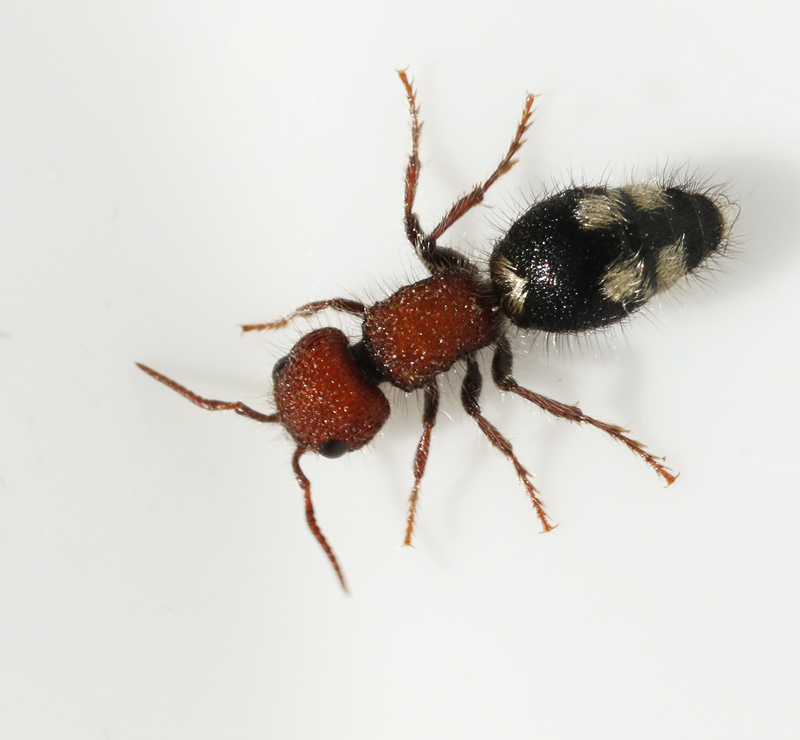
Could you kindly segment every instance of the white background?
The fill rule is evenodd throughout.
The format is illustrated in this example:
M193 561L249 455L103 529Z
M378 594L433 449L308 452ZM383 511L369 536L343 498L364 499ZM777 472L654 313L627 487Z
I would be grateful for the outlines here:
M378 3L177 2L97 3L6 3L0 13L0 734L8 739L404 738L795 738L800 736L798 368L800 156L796 9L789 3L672 2ZM685 164L728 186L741 208L736 256L610 335L551 345L532 338L518 341L517 378L526 385L626 427L682 474L669 490L643 463L600 433L555 420L486 385L483 411L513 439L559 528L545 537L511 468L458 407L458 371L449 379L423 490L415 549L401 548L422 399L392 392L394 416L372 447L339 460L304 458L321 523L349 578L353 596L345 597L304 520L303 503L289 466L292 447L280 429L198 409L136 370L134 360L147 363L203 394L270 410L270 369L310 323L272 335L240 337L237 323L272 320L304 302L342 294L370 301L423 274L401 231L402 177L410 139L406 103L394 69L410 66L425 121L418 213L429 226L462 190L490 172L506 149L528 90L542 95L520 163L444 241L484 255L515 206L571 179L612 183ZM310 326L333 322L357 334L357 322L324 316Z

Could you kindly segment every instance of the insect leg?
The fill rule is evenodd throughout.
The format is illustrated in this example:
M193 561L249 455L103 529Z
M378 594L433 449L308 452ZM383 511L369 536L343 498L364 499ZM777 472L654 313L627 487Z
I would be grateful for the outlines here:
M227 402L209 399L199 396L183 386L152 369L140 363L136 363L139 368L152 377L186 398L197 406L207 410L233 410L238 414L262 422L281 423L278 413L267 415L253 409L241 402Z
M297 318L307 318L325 310L330 309L363 317L367 310L367 306L358 301L340 298L311 302L296 309L286 316L274 322L259 324L241 325L242 332L282 329Z
M476 185L472 191L461 196L446 214L437 226L430 232L429 239L434 242L440 237L459 219L475 206L481 203L487 190L503 175L507 173L517 161L513 158L525 141L524 134L531 125L532 107L535 96L528 92L526 99L521 120L518 125L516 133L507 154L492 174L481 184Z
M404 70L398 72L406 91L412 126L412 149L406 169L404 201L404 220L406 235L420 259L432 273L455 268L466 268L471 265L468 259L454 250L446 247L441 247L436 244L436 239L425 234L413 209L421 166L418 155L419 140L422 124L419 118L419 108L416 103L416 94Z
M480 429L493 445L511 461L531 500L545 532L552 530L554 526L549 521L542 504L538 496L538 492L530 480L530 474L521 464L514 453L511 442L504 437L480 412L479 398L482 385L482 379L478 365L473 357L468 357L466 361L467 371L463 381L461 393L462 404L469 415L474 418Z
M600 429L621 442L642 459L670 486L678 477L659 461L664 458L658 458L646 451L644 445L625 435L626 430L614 424L606 423L585 415L578 407L564 404L519 386L511 374L513 362L513 356L506 339L502 337L497 343L492 365L492 373L494 381L501 390L512 392L533 403L554 416L578 423L585 423Z
M419 119L419 108L416 103L416 95L412 85L407 76L405 70L397 71L405 88L408 101L412 127L412 149L407 165L405 179L404 208L404 221L407 237L416 250L425 238L417 217L413 212L413 209L421 164L419 160L418 153L419 142L422 125Z
M349 593L344 577L337 560L331 548L317 524L311 499L310 482L301 469L299 462L301 456L308 450L300 444L293 455L292 464L296 479L304 493L307 523L311 531L327 555L337 575L344 592Z
M437 380L433 378L425 388L423 419L423 432L418 445L414 460L413 468L415 480L409 502L409 508L404 545L411 546L411 542L415 523L416 510L421 482L426 466L430 445L431 433L436 421L440 397Z

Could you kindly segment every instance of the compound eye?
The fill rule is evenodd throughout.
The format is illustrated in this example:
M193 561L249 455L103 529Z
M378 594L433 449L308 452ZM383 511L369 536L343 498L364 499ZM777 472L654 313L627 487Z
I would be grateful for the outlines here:
M338 458L344 455L347 450L347 445L343 440L333 439L325 442L318 448L318 453L327 458Z
M272 375L273 381L277 380L281 375L289 360L288 355L278 360L274 366L272 371Z

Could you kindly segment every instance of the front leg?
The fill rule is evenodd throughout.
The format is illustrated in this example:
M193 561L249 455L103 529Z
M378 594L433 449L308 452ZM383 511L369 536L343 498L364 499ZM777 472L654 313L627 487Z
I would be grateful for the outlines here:
M298 318L307 318L328 309L363 317L367 310L367 306L359 301L341 298L336 298L308 303L296 309L286 316L274 322L260 324L240 325L243 332L281 329Z

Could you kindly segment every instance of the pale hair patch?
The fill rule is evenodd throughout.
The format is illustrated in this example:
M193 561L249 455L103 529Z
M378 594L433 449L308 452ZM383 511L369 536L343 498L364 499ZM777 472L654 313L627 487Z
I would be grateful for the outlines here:
M514 272L511 262L503 255L491 262L491 271L493 282L497 285L502 286L502 298L504 311L511 317L519 316L523 314L526 292L527 280Z
M611 191L600 193L590 193L580 198L575 209L575 217L582 227L588 230L607 229L626 220L619 201Z
M620 259L612 263L601 280L603 294L608 299L624 305L645 297L644 290L644 264L640 259L630 258Z
M622 189L631 199L636 207L647 212L659 210L667 208L669 205L664 189L655 182L651 181L632 184L627 186Z
M685 251L683 239L681 238L674 242L663 247L657 252L656 267L656 272L659 292L668 289L686 275L687 271L684 257Z

